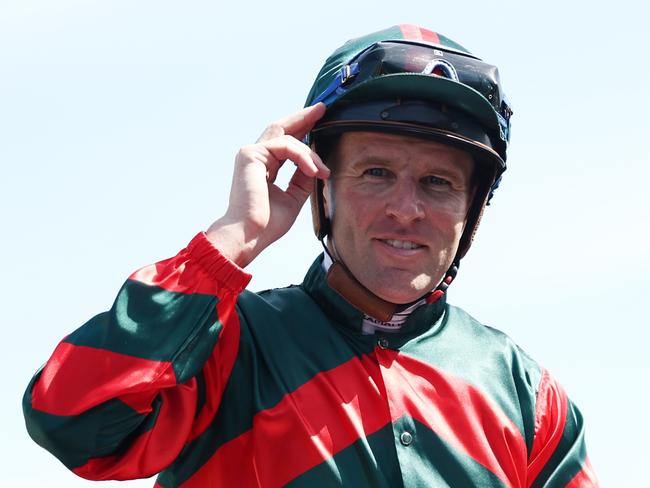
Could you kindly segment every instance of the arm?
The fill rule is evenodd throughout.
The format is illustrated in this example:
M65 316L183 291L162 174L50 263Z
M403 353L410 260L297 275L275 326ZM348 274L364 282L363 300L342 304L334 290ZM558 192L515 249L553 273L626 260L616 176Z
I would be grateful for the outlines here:
M310 192L313 177L326 177L329 173L318 156L299 140L325 112L324 105L320 104L303 110L269 126L255 145L245 147L237 154L229 205L226 214L212 225L206 234L198 234L188 246L173 258L139 270L128 279L120 291L111 310L96 316L61 342L44 368L35 375L24 396L23 405L28 431L35 441L50 451L78 475L92 479L126 479L149 476L162 470L174 460L187 442L201 433L214 413L236 356L239 338L239 322L236 311L237 297L251 278L241 269L290 228ZM283 191L273 183L284 159L294 160L297 168L287 189ZM204 401L205 383L212 385L210 401Z
M535 433L528 465L527 487L547 487L591 488L597 487L598 483L587 456L584 435L583 419L578 409L568 398L560 384L544 370L540 382L536 400L535 423Z
M98 315L68 336L59 344L47 364L34 378L24 397L24 411L29 432L36 442L49 450L78 475L93 479L126 479L152 475L171 463L194 430L201 427L195 421L200 393L196 377L209 359L215 381L226 382L236 352L239 321L233 320L236 298L251 277L216 251L203 234L199 235L175 257L137 271L126 281L109 311Z

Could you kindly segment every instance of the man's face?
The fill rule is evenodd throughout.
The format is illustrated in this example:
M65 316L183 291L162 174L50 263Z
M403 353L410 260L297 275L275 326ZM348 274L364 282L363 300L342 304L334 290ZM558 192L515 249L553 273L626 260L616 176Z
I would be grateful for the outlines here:
M332 178L325 182L324 197L327 214L333 209L332 235L336 252L355 277L374 294L392 303L407 303L416 300L440 283L453 260L462 234L473 190L472 182L473 160L466 151L431 141L405 136L372 132L350 132L342 135L332 157L335 167Z

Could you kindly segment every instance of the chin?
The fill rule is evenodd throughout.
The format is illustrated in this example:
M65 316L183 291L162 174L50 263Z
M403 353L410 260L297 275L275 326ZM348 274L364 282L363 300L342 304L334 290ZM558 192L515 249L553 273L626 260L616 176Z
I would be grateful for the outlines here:
M389 286L379 286L372 288L368 286L369 290L379 297L391 303L400 304L406 304L416 301L431 291L436 287L427 278L426 283L417 282L421 280L416 279L405 283L401 286L396 287L394 282Z
M416 301L426 294L431 290L426 290L428 291L424 291L412 294L376 294L381 298L389 302L394 304L401 305L411 303Z

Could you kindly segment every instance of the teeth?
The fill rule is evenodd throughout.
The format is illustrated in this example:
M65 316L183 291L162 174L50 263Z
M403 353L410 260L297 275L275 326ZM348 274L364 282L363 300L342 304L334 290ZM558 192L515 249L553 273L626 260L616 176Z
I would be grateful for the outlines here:
M411 241L395 240L390 239L382 241L393 247L403 249L414 249L422 247L422 246Z

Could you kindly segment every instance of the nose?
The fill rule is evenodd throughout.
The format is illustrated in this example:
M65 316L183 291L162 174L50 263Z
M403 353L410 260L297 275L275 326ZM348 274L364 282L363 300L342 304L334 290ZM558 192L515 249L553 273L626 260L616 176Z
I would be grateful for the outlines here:
M424 206L419 195L418 183L405 179L395 183L386 203L386 214L400 223L405 224L420 220L425 217Z

